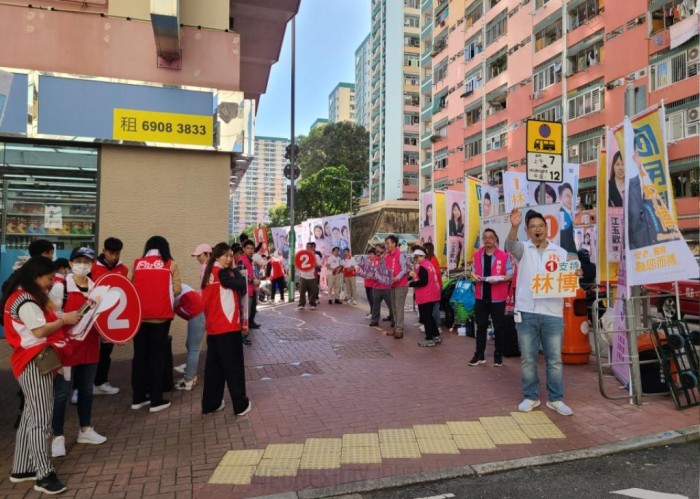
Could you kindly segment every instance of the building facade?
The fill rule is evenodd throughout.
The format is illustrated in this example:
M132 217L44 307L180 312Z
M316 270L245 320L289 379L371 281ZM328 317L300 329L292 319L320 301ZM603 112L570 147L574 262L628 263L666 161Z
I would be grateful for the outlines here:
M329 123L337 123L345 121L355 122L356 101L355 94L355 85L351 83L340 82L329 95L328 108Z
M286 203L286 188L287 182L283 174L284 167L287 163L285 156L285 148L291 143L287 138L264 137L258 136L255 140L255 155L245 175L240 182L237 188L231 195L231 213L229 233L233 235L238 234L246 227L257 223L269 223L269 209L281 203Z
M370 58L371 54L370 37L368 34L355 52L355 122L367 129L369 128L370 114Z
M416 200L418 191L419 136L420 44L420 0L395 1L391 0L372 0L371 12L370 53L370 121L369 126L370 142L369 193L371 203L387 200L404 199Z
M599 152L605 145L605 128L619 124L628 112L625 102L626 87L632 83L636 111L661 101L666 105L670 169L681 228L698 232L698 194L699 134L698 109L698 15L695 0L627 0L623 2L596 0L423 0L423 54L430 52L430 61L423 68L421 140L421 190L457 188L465 174L481 177L493 185L500 185L504 171L525 171L525 121L530 118L564 122L565 160L580 164L580 202L583 207L596 206L596 164ZM672 41L673 26L682 22L690 26L690 38L679 44Z
M326 126L329 122L329 120L325 118L318 118L310 125L310 130L313 130L319 127Z

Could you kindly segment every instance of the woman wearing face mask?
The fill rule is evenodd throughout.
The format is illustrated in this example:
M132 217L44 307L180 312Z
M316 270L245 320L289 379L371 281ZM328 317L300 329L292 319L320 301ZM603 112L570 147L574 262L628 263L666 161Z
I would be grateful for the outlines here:
M71 379L77 391L77 409L80 428L77 438L77 443L90 444L103 444L107 439L95 431L91 425L91 414L93 395L93 387L99 359L100 340L97 331L93 328L87 334L83 341L74 342L72 354L63 362L64 367L54 379L54 406L52 424L54 436L51 447L52 457L66 456L64 431L65 409L70 393ZM93 289L93 282L88 276L95 256L93 249L82 247L73 250L70 257L71 272L65 278L65 290L60 302L56 301L55 294L52 298L57 311L69 312L79 310L86 303L88 293Z

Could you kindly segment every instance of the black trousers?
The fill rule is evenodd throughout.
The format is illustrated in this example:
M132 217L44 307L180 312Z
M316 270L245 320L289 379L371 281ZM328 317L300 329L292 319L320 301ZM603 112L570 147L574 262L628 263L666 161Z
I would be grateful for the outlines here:
M112 343L100 342L100 352L98 365L94 383L96 386L100 386L108 381L108 376L111 364L111 356L114 346Z
M163 401L164 382L164 368L168 351L168 337L171 321L167 321L163 323L154 323L142 322L140 329L134 339L134 356L132 362L132 375L131 379L133 403L139 403L146 400L146 389L148 385L151 406L162 405Z
M371 308L373 304L373 289L374 288L365 286L365 288L367 300Z
M280 297L281 301L284 301L285 277L280 277L271 281L271 299L274 300L277 290L279 290Z
M249 314L248 321L249 325L255 324L255 317L257 312L257 308L258 296L254 291L253 295L248 297L249 301Z
M219 408L224 396L224 388L226 384L233 403L234 414L242 412L247 408L249 400L246 395L244 360L241 331L234 331L221 334L207 335L207 350L205 367L202 406L202 412L206 414L214 411Z
M440 335L433 315L434 305L435 302L428 302L430 303L418 304L418 308L420 321L424 326L425 330L426 340L430 340Z
M476 350L475 355L480 358L484 358L487 339L487 332L490 316L493 324L495 339L495 345L494 358L498 360L502 358L504 348L505 330L504 332L505 309L505 302L492 303L477 299L475 304L476 336Z

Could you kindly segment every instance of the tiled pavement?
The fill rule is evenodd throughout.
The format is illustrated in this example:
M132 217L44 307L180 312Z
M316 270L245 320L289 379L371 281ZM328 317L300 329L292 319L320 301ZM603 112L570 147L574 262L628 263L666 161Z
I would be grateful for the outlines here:
M382 334L381 328L368 328L364 308L323 304L315 311L298 312L290 304L261 311L262 329L253 333L254 346L246 348L247 388L255 407L249 415L237 419L230 409L204 418L200 412L201 388L172 394L173 407L158 414L131 410L128 388L118 395L96 397L92 424L109 439L103 446L77 445L70 430L67 437L68 456L55 461L59 474L69 485L68 497L248 497L375 478L580 449L699 423L696 409L677 411L667 397L646 398L641 409L622 401L607 401L599 395L594 366L565 366L566 400L576 414L565 418L545 408L532 414L535 424L512 413L521 399L519 359L508 359L501 369L488 364L474 368L465 365L474 348L474 339L444 333L444 342L437 348L419 349L415 343L422 337L414 326L415 316L407 311L407 333L401 341ZM8 479L14 445L15 387L7 362L10 350L0 341L0 408L0 497L36 496L27 484L11 484ZM111 381L125 389L129 383L131 346L117 348ZM176 362L184 361L183 327L175 327ZM75 410L68 408L66 429L77 425Z

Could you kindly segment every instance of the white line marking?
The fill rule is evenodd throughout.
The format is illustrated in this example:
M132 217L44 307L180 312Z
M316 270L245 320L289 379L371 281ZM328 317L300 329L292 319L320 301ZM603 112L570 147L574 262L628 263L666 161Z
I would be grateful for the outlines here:
M445 494L439 495L426 497L420 498L414 498L417 499L442 499L453 498L456 496L455 495L451 493L447 493Z
M611 491L610 494L617 494L640 499L688 499L688 497L683 495L675 494L671 494L644 489L636 488L624 489L626 490Z

